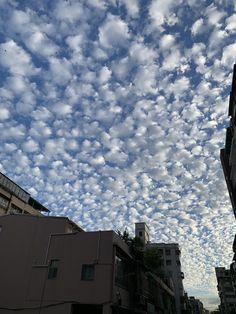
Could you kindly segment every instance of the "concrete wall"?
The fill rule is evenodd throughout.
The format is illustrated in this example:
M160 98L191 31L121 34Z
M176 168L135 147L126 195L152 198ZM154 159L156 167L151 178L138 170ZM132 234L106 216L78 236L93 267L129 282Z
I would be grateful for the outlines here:
M0 246L1 250L0 269L0 288L1 294L0 307L19 308L32 308L31 313L39 313L39 309L42 305L41 313L46 314L61 313L70 314L71 303L96 304L104 304L104 313L110 313L108 304L117 303L117 291L122 294L123 306L130 306L129 290L115 287L114 276L114 263L116 251L115 246L119 248L125 255L129 255L127 246L113 231L68 233L71 222L67 218L53 217L39 217L27 215L6 215L0 217ZM88 281L81 279L82 264L93 264L95 269L94 280ZM50 260L58 260L58 270L56 278L48 279ZM49 308L44 306L55 304L63 302L67 303ZM32 309L38 307L37 311Z
M0 264L0 276L1 306L12 307L23 307L28 305L35 305L39 302L29 300L29 296L31 291L31 278L34 274L34 270L33 265L40 264L44 264L49 237L50 234L56 232L64 232L67 223L67 219L40 217L25 215L6 215L0 217L0 227L1 225L0 240L1 255ZM41 287L43 279L37 273L37 285Z
M61 235L52 236L49 250L48 259L58 259L59 261L58 274L56 279L47 279L44 294L44 299L49 301L57 299L58 301L63 300L74 300L83 303L90 303L99 304L109 302L111 299L111 294L113 271L113 249L112 236L113 232L108 231L106 232L83 232L75 234ZM90 281L81 280L82 268L82 264L94 264L95 271L94 280ZM34 294L38 294L40 288L34 287L36 280L32 279L32 284L35 290ZM34 275L37 276L37 270Z

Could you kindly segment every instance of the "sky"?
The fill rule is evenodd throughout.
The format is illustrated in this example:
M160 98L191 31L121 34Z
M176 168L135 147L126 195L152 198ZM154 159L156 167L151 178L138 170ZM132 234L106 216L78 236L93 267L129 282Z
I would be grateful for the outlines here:
M185 273L184 286L188 294L200 298L206 307L211 308L218 304L214 266L229 266L233 256L232 244L236 230L234 218L219 158L219 150L224 147L225 129L228 124L228 98L231 87L233 66L236 54L236 6L232 0L199 1L195 0L42 0L26 1L0 0L0 170L51 210L52 215L68 216L86 230L127 230L133 236L135 222L145 221L150 226L151 240L155 242L179 242L181 249L182 269Z

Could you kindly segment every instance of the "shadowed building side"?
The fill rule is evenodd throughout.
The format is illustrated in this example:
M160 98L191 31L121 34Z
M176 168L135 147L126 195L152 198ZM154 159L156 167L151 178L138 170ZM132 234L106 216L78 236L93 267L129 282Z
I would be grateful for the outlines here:
M230 124L226 131L225 148L220 150L220 157L223 170L230 198L234 213L236 218L236 65L234 65L232 84L232 88L230 94L229 105L228 116L230 116Z
M49 210L33 198L32 199L31 195L6 176L2 173L0 173L0 215L9 214L27 214L40 216L43 214L40 212L49 212Z
M0 216L0 245L1 249L0 270L0 289L1 293L0 304L0 314L16 313L27 314L79 314L83 313L90 314L141 314L154 313L175 314L174 307L174 291L159 278L134 259L129 250L129 246L113 231L102 231L86 232L67 218L16 214Z

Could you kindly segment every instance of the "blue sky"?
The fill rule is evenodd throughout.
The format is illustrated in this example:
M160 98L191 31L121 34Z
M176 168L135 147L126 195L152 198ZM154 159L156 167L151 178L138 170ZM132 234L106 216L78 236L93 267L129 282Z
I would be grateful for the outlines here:
M182 266L185 273L184 285L187 292L201 298L208 307L218 304L214 266L228 266L232 258L231 247L235 232L235 223L219 159L219 150L224 146L225 128L228 123L227 112L233 65L235 61L236 5L230 0L203 1L193 0L131 0L88 0L26 1L0 0L0 116L1 148L0 170L19 184L50 209L52 214L69 216L86 230L127 228L133 234L135 221L145 221L150 225L152 241L161 242L179 242L182 249Z

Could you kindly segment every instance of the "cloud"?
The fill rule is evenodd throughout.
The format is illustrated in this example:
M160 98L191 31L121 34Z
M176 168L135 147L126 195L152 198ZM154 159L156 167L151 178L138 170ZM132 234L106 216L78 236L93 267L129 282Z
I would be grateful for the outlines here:
M221 61L223 65L229 68L232 68L235 61L235 57L236 48L236 44L232 44L227 46L223 49L222 57Z
M112 74L111 70L108 70L110 69L106 66L105 66L103 67L102 67L101 71L100 69L99 79L102 84L107 82L110 78Z
M126 0L121 0L121 1L125 6L128 13L132 18L136 18L138 16L139 12L139 4L138 0L135 0L131 2L132 1Z
M178 19L176 15L172 10L177 4L175 1L171 0L167 0L164 2L160 0L156 0L158 1L152 1L149 9L149 13L155 27L161 29L162 25L166 23L170 25L173 25L177 23Z
M60 59L52 57L50 58L49 59L50 67L50 71L51 77L53 77L55 82L60 85L65 85L72 77L71 66L69 62L66 58Z
M209 24L216 26L226 14L222 9L222 11L218 10L216 6L213 3L206 8L206 15L208 19Z
M233 15L226 19L226 30L230 32L231 34L231 32L235 32L236 28L236 14L233 14Z
M0 120L5 120L9 119L10 115L10 113L8 109L6 108L0 108Z
M75 22L83 16L83 10L81 4L76 2L72 2L60 0L61 1L58 1L56 6L55 9L55 16L58 20L67 22L71 23Z
M106 20L101 27L100 25L99 32L99 41L102 46L102 47L110 49L113 48L123 47L126 45L127 41L129 38L129 32L127 24L118 17L113 15L109 14L106 19Z
M37 53L42 55L46 57L50 56L55 55L58 49L55 44L50 41L44 33L38 31L29 36L29 37L26 42L28 48L37 54Z
M163 35L160 41L160 47L164 50L169 49L167 48L172 48L173 44L174 44L175 40L174 36L170 34L166 34L164 35Z
M24 151L29 153L36 152L39 148L37 142L33 140L30 137L23 145L23 149Z
M195 36L199 34L200 32L201 34L201 29L202 31L204 21L203 18L198 19L197 22L196 20L192 26L191 30L193 35Z
M30 55L21 47L13 40L10 40L0 45L0 62L1 66L7 68L7 69L11 74L16 75L31 75L36 73L36 69L33 66Z

